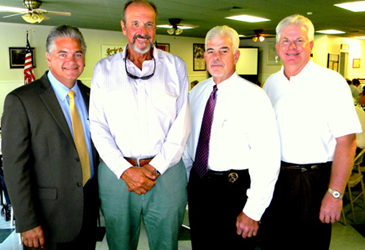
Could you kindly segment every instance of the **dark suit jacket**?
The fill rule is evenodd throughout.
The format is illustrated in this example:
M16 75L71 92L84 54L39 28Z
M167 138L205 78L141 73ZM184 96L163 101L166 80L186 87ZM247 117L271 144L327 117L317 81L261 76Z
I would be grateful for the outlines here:
M69 242L74 240L78 235L81 229L84 213L84 201L88 206L87 211L91 212L95 225L98 212L98 200L96 176L84 187L88 186L89 198L85 202L84 195L84 189L82 185L82 173L81 166L71 133L59 103L47 76L47 71L41 78L30 84L21 87L8 94L5 100L2 122L2 145L5 181L9 191L11 201L16 219L17 232L24 232L41 225L45 233L46 241L53 242ZM90 89L79 82L78 85L85 101L88 108ZM94 167L98 166L98 156L93 146Z

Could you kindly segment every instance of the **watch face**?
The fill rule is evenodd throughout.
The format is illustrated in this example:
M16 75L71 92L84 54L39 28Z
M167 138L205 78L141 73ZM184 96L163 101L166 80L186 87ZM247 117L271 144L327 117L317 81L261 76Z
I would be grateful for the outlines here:
M340 197L340 193L336 191L335 192L334 190L333 195L335 198L339 198Z

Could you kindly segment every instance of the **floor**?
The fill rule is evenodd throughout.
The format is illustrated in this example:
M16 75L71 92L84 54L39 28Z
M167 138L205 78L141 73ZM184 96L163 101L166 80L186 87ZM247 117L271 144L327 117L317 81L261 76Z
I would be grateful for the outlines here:
M342 223L343 219L333 225L333 229L330 250L356 250L365 249L365 238L352 227L351 224L365 224L365 205L363 200L356 201L355 208L356 223L353 222L350 205L347 200L345 195L344 202L344 210L346 214L347 226ZM0 243L0 250L22 250L21 244L19 246L18 235L14 232L2 243ZM142 226L138 250L149 250L148 243L146 233ZM179 250L190 250L191 246L190 241L179 241ZM97 243L97 250L107 250L108 248L106 241L105 236L103 241ZM5 222L4 218L0 215L0 228L10 228L10 222ZM184 224L188 226L188 219L185 215Z

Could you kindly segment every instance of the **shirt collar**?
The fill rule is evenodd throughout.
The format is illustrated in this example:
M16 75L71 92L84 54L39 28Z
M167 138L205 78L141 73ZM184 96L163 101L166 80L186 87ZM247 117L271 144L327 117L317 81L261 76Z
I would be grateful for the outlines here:
M51 71L50 72L49 70L47 75L51 85L56 95L61 101L65 101L67 97L70 90L68 87L67 87L55 78ZM76 84L70 89L73 90L75 94L75 96L79 96L80 94L79 88L76 80Z
M299 78L304 75L306 75L306 71L310 70L310 69L314 63L313 64L313 59L311 58L305 66L297 75L293 76L290 78L291 80ZM285 78L286 81L289 81L285 75L284 72L284 66L282 66L281 71L280 77L283 78Z
M158 50L153 44L151 48L152 50L153 48L153 56L157 62L158 58ZM129 47L129 45L128 43L122 53L122 57L124 60L125 62L127 52Z
M230 82L235 81L236 78L239 77L237 73L236 74L236 70L230 77L218 84L217 83L217 87L218 89L223 88L229 84ZM215 85L215 83L213 79L212 77L212 81Z

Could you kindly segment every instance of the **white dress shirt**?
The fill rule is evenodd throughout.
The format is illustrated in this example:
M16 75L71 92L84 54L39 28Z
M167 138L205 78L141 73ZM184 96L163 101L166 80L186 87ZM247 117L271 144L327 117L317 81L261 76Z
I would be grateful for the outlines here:
M210 143L208 165L210 170L221 171L232 170L243 170L248 169L251 181L251 186L247 191L248 199L243 211L250 218L258 221L271 201L275 183L278 175L280 163L280 148L277 127L273 110L270 102L263 90L257 86L245 80L234 73L230 78L218 84L217 98L212 125ZM212 78L202 82L192 89L189 99L190 101L192 124L192 132L187 144L183 159L189 175L194 160L200 132L202 120L206 104L215 84Z
M280 71L269 77L264 86L264 89L270 98L276 114L281 143L282 160L286 162L301 164L321 163L332 161L336 145L336 138L347 135L361 132L361 127L357 116L355 110L350 90L347 83L343 77L336 72L317 65L311 60L298 75L291 77L290 81L284 76L283 67Z
M147 80L135 80L126 75L125 60L126 48L123 52L103 59L96 64L92 81L90 107L90 122L92 138L97 149L102 159L118 178L131 166L123 157L143 158L154 157L150 164L163 174L168 168L178 163L181 158L187 139L190 133L190 116L188 104L188 81L186 64L183 60L176 56L157 49L153 49L153 55L156 61L156 69L153 77ZM154 60L143 61L142 71L127 59L128 72L137 76L147 76L153 72Z

